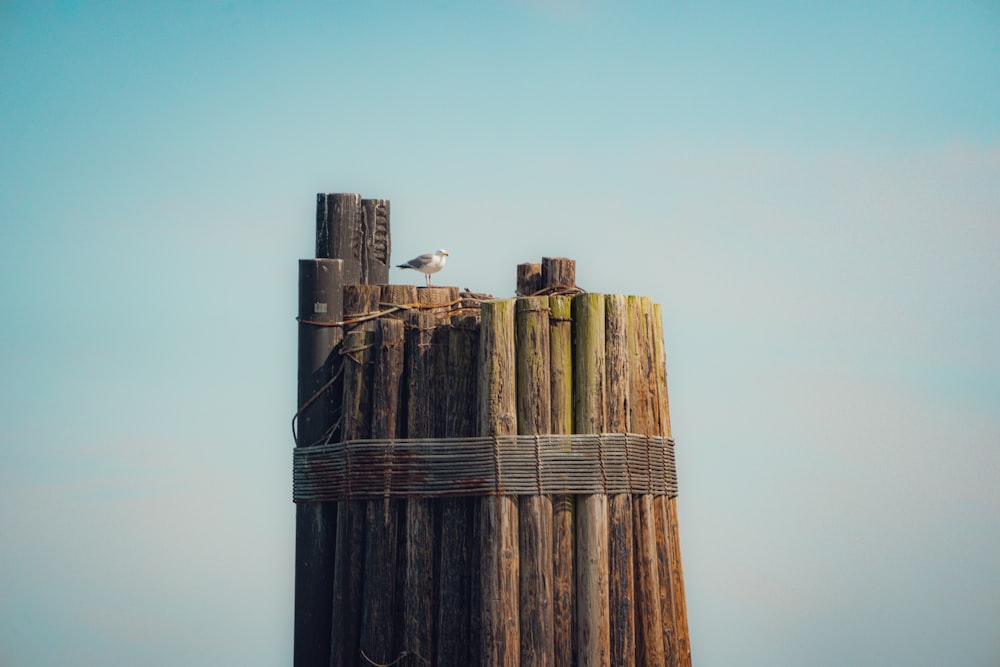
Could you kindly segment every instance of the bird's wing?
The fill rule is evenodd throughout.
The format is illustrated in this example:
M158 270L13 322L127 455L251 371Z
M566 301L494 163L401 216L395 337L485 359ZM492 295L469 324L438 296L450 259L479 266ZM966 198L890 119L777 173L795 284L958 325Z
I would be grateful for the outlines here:
M426 253L408 261L407 264L412 267L417 268L426 266L434 261L435 257L434 253Z

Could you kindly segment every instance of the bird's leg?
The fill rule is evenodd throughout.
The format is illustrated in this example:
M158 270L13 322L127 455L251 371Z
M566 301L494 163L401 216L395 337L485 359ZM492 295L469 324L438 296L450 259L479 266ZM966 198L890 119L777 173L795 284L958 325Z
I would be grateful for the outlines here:
M431 287L431 278L430 274L425 274L426 286L427 287Z

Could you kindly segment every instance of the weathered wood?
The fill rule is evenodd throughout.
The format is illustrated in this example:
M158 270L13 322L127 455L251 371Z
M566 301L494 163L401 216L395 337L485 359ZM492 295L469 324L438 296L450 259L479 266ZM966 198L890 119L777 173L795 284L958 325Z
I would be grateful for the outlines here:
M554 662L554 649L552 591L553 550L552 543L552 498L544 495L532 495L519 498L520 600L521 635L520 650L521 665L551 667ZM516 365L518 433L528 435L547 434L551 432L551 390L549 348L550 342L548 297L521 297L516 300Z
M352 667L358 664L360 656L361 608L362 579L364 560L366 502L351 500L338 503L337 522L337 543L334 576L333 615L331 629L331 665L335 667ZM371 378L375 322L364 322L345 334L343 350L343 431L345 440L371 437ZM345 317L349 317L370 304L373 290L377 301L378 288L366 286L345 286Z
M519 664L520 629L519 608L518 511L516 498L505 496L486 497L480 501L481 571L481 663L493 667L513 667ZM499 300L483 303L481 311L481 325L479 363L479 422L481 435L511 435L517 433L515 376L512 371L515 361L515 301Z
M336 529L336 502L296 504L294 635L294 666L301 667L329 664L330 652L329 630L331 626ZM298 372L297 403L301 411L297 418L298 446L307 446L321 442L332 433L339 410L340 384L327 388L340 365L340 356L335 349L342 339L340 328L298 324ZM303 320L335 322L342 320L342 261L330 259L310 259L299 261L299 318Z
M440 286L433 286L431 287L417 287L417 301L421 307L421 311L434 314L441 318L446 318L450 316L449 312L459 304L458 287Z
M631 494L613 494L609 499L609 580L611 659L612 665L634 665L636 660L634 590L632 506ZM606 358L606 399L607 421L605 427L608 432L619 433L629 432L629 378L627 328L627 302L623 295L606 295L606 316L605 346Z
M337 514L337 545L334 574L334 604L331 631L331 667L352 667L360 661L360 648L363 572L366 537L365 521L367 510L365 501L351 501L339 502ZM371 437L372 405L372 381L376 320L360 323L345 333L343 349L343 391L342 428L344 440ZM376 311L378 307L380 287L365 285L344 285L343 290L344 319L349 319Z
M417 304L417 287L414 285L403 285L391 284L382 286L381 295L381 306L383 310L395 305L412 306ZM400 319L405 318L406 311L397 311L386 316Z
M397 557L397 527L401 501L385 499L366 501L366 539L360 649L369 661L386 665L396 658L398 653L395 630L399 608L395 585ZM371 436L375 438L389 438L397 436L402 432L400 425L403 370L404 366L404 326L402 320L383 318L378 321L378 325L372 393L372 413Z
M570 667L575 664L574 599L574 515L575 504L573 495L561 495L553 497L553 604L554 664L558 667ZM573 363L571 310L572 298L565 296L552 296L548 299L550 310L550 345L551 425L553 433L573 433Z
M676 498L663 499L670 556L670 568L672 595L677 641L678 662L683 667L691 667L691 652L682 563ZM655 364L656 391L659 422L659 434L672 437L667 386L667 374L661 305L655 304L652 318Z
M541 264L537 263L522 263L517 266L516 287L516 294L519 296L530 296L539 292L542 288Z
M582 667L610 666L610 645L608 567L608 506L606 494L579 496L577 503L576 546L578 664ZM602 433L605 428L605 305L603 294L583 294L573 298L573 316L575 324L574 361L574 431L578 433Z
M479 553L478 545L473 543L473 530L476 502L468 498L445 498L440 501L441 522L440 577L440 602L438 606L438 667L462 667L479 664L478 617L478 599L473 594L478 587L478 578L474 579L472 563ZM478 323L473 316L453 316L447 342L444 436L449 437L478 435L477 400Z
M318 193L317 198L316 229L316 257L321 258L335 258L344 260L343 275L343 285L362 284L361 257L363 247L361 219L361 195L354 193Z
M543 288L562 287L564 288L575 287L576 278L575 271L576 261L571 259L559 257L543 257L541 265L542 283Z
M634 523L636 582L635 591L637 606L637 638L641 657L648 664L670 664L671 644L665 643L671 636L665 632L663 616L664 605L662 598L660 548L657 529L657 507L655 497L649 494L641 494L634 499ZM656 433L655 409L650 388L652 368L650 364L648 335L640 297L630 296L628 300L628 325L627 330L630 372L630 428L639 434L652 434Z
M658 411L656 399L655 363L651 323L652 301L647 297L629 297L630 353L631 361L636 371L636 382L633 387L633 427L639 434L659 434ZM645 512L649 506L653 515L652 520L643 524L644 531L651 525L654 532L656 575L664 656L665 663L671 666L678 665L674 608L670 579L670 561L663 507L664 500L663 496L653 496L649 502L644 497L641 501L641 511ZM643 554L640 565L648 558L648 554Z
M405 655L402 664L417 667L434 663L434 622L433 603L436 587L433 558L435 532L434 517L431 500L422 498L408 498L406 502L405 546L405 582L403 606L403 648ZM427 312L409 312L407 319L407 369L408 385L407 438L434 437L434 350L432 343L435 321L435 317Z
M390 201L386 199L361 199L361 216L362 250L360 258L361 268L361 282L365 284L380 285L388 283L389 267L389 260L391 252L390 219Z

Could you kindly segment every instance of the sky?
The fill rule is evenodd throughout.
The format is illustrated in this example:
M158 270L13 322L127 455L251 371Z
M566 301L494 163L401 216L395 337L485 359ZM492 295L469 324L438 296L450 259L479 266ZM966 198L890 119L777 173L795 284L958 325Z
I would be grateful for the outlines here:
M643 294L662 304L680 488L680 528L694 664L700 667L997 666L1000 662L1000 8L994 0L787 2L505 0L458 2L68 2L0 0L0 637L0 666L288 665L292 649L294 507L291 501L291 416L295 408L297 259L312 256L316 192L352 192L391 200L393 261L443 247L452 254L437 283L513 297L516 264L552 255L576 258L578 284L590 292ZM420 284L422 275L397 272L393 281Z

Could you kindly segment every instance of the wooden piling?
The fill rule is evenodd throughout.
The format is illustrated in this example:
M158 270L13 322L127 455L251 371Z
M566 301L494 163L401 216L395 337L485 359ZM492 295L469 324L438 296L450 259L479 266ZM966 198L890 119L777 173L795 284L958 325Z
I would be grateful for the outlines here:
M434 661L434 622L433 603L436 587L434 576L434 542L436 533L432 501L425 498L411 497L406 500L405 546L405 583L403 605L403 648L404 654L403 665L421 667ZM436 318L432 313L412 311L407 315L407 367L408 385L407 438L434 437L435 388L433 336ZM418 292L418 299L430 290L425 289Z
M691 667L676 506L654 467L672 475L671 452L619 435L562 442L540 437L551 433L671 435L661 311L649 298L581 293L575 286L575 261L543 257L541 263L518 266L517 300L460 299L456 287L343 285L344 262L322 259L305 262L300 278L299 433L296 446L330 445L295 455L297 518L295 664L299 667L381 665L464 667L660 665ZM388 202L349 195L320 195L317 213L317 252L345 253L362 283L388 266ZM449 443L466 455L470 435L486 435L467 463L449 454ZM337 296L325 294L316 273L338 270ZM492 496L457 496L449 481ZM577 486L576 473L602 474L585 486ZM578 463L585 469L552 475L560 466ZM581 495L547 495L546 491L570 489ZM399 442L452 437L456 442ZM361 323L356 316L379 315Z
M657 541L657 515L654 495L646 494L635 495L633 512L636 572L635 589L637 612L637 636L638 654L645 664L659 665L668 664L669 647L664 644L663 604L661 597L659 549ZM648 362L648 342L640 297L627 298L627 334L630 374L630 428L638 434L655 434L650 388L651 369Z
M522 263L517 266L517 285L516 294L519 296L530 296L540 291L543 287L542 280L542 266L538 263Z
M553 498L553 604L554 664L558 667L570 667L575 664L574 527L575 502L573 495L558 495ZM572 298L567 296L550 296L548 300L550 309L550 345L551 427L553 433L568 434L573 432L573 399Z
M578 496L576 533L577 621L578 663L581 667L610 666L609 592L608 583L608 503L606 494ZM605 297L598 294L581 294L573 299L573 314L575 326L574 357L574 432L579 433L602 433L605 429Z
M298 316L303 322L298 325L297 446L306 447L322 443L327 438L333 437L339 408L340 386L336 380L341 360L335 349L342 339L340 328L311 325L305 322L335 322L342 320L343 308L341 287L343 262L337 259L308 259L299 261L299 297ZM296 522L294 599L294 666L301 667L329 664L336 530L336 502L316 502L296 504Z
M389 259L391 252L391 240L389 224L390 212L390 201L386 199L361 199L361 228L362 240L360 257L361 271L361 282L365 284L382 285L388 282L389 274Z
M397 530L401 501L386 499L366 501L366 539L360 649L362 653L362 664L375 663L390 664L398 655L397 638L395 633L400 607L396 590ZM378 321L372 396L372 437L381 439L398 437L402 431L400 427L402 387L404 360L404 326L402 320L383 318Z
M331 633L331 667L352 667L358 663L360 652L362 597L362 578L364 561L366 502L357 500L346 500L338 503L337 522L337 550L334 573L334 603ZM376 322L367 320L346 333L342 350L344 383L342 419L343 438L347 440L371 437L372 406L371 395ZM377 311L380 291L379 286L359 285L344 285L344 319L355 318Z
M362 284L360 256L356 249L362 247L361 213L361 195L354 193L319 193L317 197L316 232L316 258L339 258L344 260L343 285Z
M417 287L414 285L383 285L381 293L381 304L383 308L389 309L395 306L414 306L417 302ZM405 316L405 310L399 310L385 316L402 320Z
M575 265L575 260L561 257L543 257L541 264L541 278L543 287L568 289L576 286Z
M634 665L636 660L635 633L632 498L628 492L609 496L609 594L611 618L611 665ZM606 329L605 340L606 362L606 399L607 419L605 427L608 432L617 433L629 432L630 376L627 333L627 302L623 295L606 295Z
M479 587L478 562L479 547L474 517L478 506L472 498L442 498L440 502L441 521L440 576L440 601L438 612L438 667L463 667L480 664L479 619L479 599L476 593ZM476 390L479 335L478 319L472 316L452 316L447 341L447 365L445 399L445 437L478 435Z
M652 321L652 301L647 297L629 297L630 328L634 333L635 349L629 352L634 355L639 381L634 390L636 396L633 426L639 434L660 435L655 374L655 357ZM652 508L657 577L659 590L660 612L665 662L671 666L679 665L673 594L671 583L671 568L665 516L665 496L654 496L651 500ZM633 339L630 332L630 345Z
M680 543L677 507L677 502L676 498L662 498L670 560L670 570L674 618L674 624L676 629L678 662L682 667L691 667L691 651ZM656 390L660 434L672 437L667 386L667 375L662 314L662 308L658 304L653 306L653 314L652 318L654 347Z
M480 502L481 545L481 654L482 664L492 667L514 667L519 664L520 630L519 607L518 518L517 501L515 497L499 495L482 498ZM515 376L511 371L515 363L515 302L510 299L482 303L479 365L479 422L482 435L512 435L517 433Z
M540 493L519 498L520 601L521 634L520 665L551 667L554 662L554 649L552 591L553 552L552 547L552 498ZM528 435L549 434L551 430L549 332L549 306L547 297L522 297L516 300L516 349L517 419L518 433Z
M566 494L553 496L553 594L555 661L556 667L569 667L576 664L575 649L575 497ZM550 296L550 364L552 427L552 433L568 434L573 432L573 348L572 299L568 296ZM561 284L575 284L575 261L567 258L543 258L541 265L542 288L550 289Z

